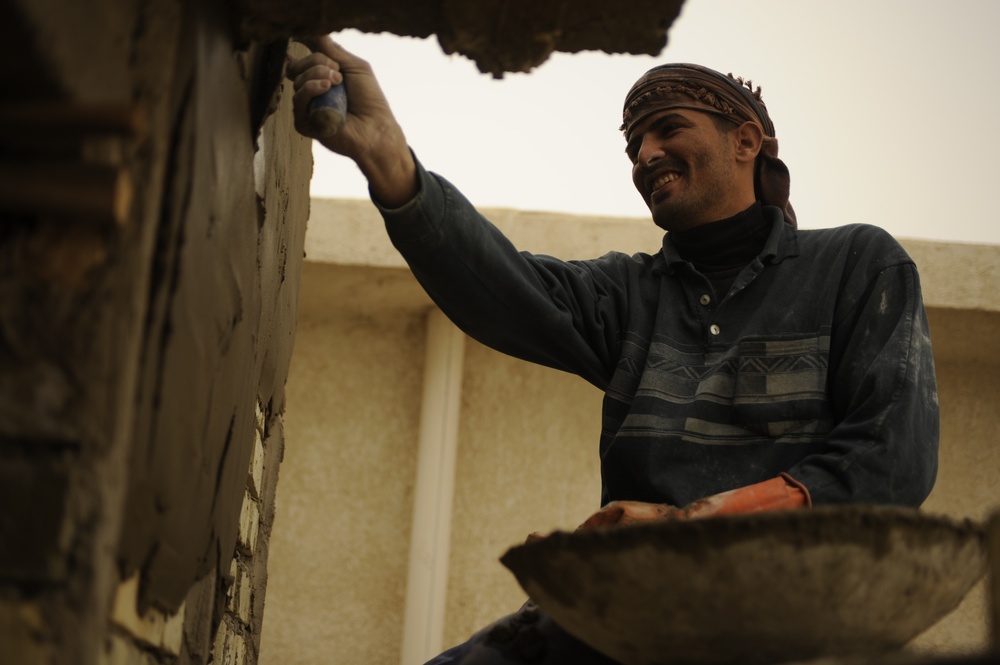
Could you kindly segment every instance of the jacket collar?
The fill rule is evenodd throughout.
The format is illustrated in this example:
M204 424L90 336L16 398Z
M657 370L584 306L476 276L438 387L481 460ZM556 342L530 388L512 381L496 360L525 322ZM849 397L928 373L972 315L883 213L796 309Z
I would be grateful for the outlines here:
M759 256L762 263L766 264L777 264L789 257L799 256L799 252L796 229L785 222L782 211L774 206L763 206L762 210L764 215L771 223L771 231ZM679 265L686 265L687 261L681 258L668 233L663 238L661 254L666 264L665 269L672 274Z

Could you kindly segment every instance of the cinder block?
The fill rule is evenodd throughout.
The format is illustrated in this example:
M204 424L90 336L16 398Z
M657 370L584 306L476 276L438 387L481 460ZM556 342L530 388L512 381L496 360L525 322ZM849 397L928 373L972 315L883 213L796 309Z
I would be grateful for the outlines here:
M246 554L252 556L255 549L259 526L259 509L256 502L248 492L245 492L244 502L242 506L239 527L238 539L241 550Z

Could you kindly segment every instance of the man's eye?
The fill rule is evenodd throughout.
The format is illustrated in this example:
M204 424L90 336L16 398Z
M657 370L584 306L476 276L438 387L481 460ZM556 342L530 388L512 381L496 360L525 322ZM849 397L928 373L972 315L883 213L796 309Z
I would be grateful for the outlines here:
M639 146L638 142L630 142L626 147L625 152L627 156L632 163L635 163L637 159L638 148Z

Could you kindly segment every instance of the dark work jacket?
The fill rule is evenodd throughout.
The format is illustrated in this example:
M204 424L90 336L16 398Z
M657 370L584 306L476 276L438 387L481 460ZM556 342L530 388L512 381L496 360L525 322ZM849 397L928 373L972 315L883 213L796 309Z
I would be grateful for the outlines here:
M798 231L785 223L779 208L763 207L772 227L762 252L740 273L727 294L714 294L709 280L678 255L667 234L660 252L630 256L613 252L595 260L567 261L519 251L448 182L418 166L421 193L401 209L382 211L392 241L430 296L464 332L498 351L579 375L605 392L600 448L603 504L616 499L683 505L701 497L767 480L785 471L808 488L814 504L855 502L918 505L928 496L936 476L939 423L934 364L916 267L899 244L883 230L866 224Z

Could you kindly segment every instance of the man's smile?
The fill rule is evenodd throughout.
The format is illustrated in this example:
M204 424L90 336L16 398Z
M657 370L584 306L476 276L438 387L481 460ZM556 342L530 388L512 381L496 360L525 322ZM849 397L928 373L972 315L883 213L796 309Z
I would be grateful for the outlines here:
M680 171L673 168L666 170L661 170L646 179L646 186L650 200L658 193L672 183L676 182L682 175Z
M669 183L674 181L680 177L680 174L676 172L668 172L657 177L652 183L652 189L654 192Z

